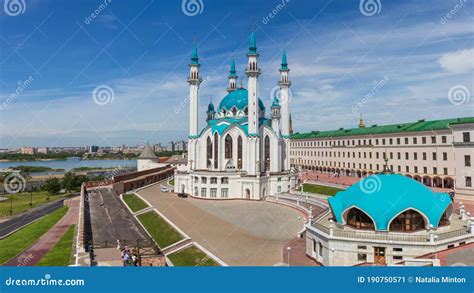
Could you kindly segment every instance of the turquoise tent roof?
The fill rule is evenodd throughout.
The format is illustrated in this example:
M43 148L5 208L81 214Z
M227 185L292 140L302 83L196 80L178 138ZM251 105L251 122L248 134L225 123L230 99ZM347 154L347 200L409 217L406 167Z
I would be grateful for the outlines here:
M236 77L236 74L235 63L234 59L232 59L230 65L229 77Z
M208 121L208 127L204 128L202 132L203 132L209 127L211 127L211 134L213 135L216 131L220 136L227 129L233 125L236 125L242 129L246 136L248 136L248 118L246 117L233 118L231 117L224 117L226 118L221 118L216 120L212 120ZM260 118L259 121L259 125L264 125L262 124L270 125L270 120L265 118Z
M256 54L257 52L256 42L255 37L255 33L252 31L250 38L250 44L248 54Z
M199 59L198 56L197 47L195 43L194 42L191 56L191 62L192 60L191 64L200 64L198 63Z
M284 50L283 49L281 64L280 70L286 70L288 69L287 65L288 67L287 58L286 51Z
M276 97L275 96L272 102L272 107L280 107L279 101L280 100Z
M241 88L231 92L225 96L222 100L219 105L219 113L223 108L227 111L229 111L235 106L237 110L244 110L248 105L248 93L247 89ZM259 97L259 107L261 111L263 111L265 107L261 99Z
M207 112L215 112L215 110L214 106L212 102L210 102L208 106L208 108Z
M437 227L441 218L443 213L452 202L448 193L437 193L415 180L399 174L380 174L367 177L343 191L338 192L335 196L328 199L333 215L338 223L343 223L343 213L348 209L352 207L356 207L364 212L373 219L376 229L384 231L388 230L390 221L402 212L408 209L413 209L423 214L430 225Z

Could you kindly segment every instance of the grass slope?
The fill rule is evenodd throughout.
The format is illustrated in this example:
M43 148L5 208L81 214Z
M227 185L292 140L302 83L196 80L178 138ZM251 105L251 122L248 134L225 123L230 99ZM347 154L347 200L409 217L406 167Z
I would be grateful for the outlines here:
M12 209L13 211L12 215L14 215L23 212L32 208L43 204L49 202L53 201L62 197L68 196L71 194L51 195L44 191L39 191L35 192L32 192L32 204L30 207L31 196L31 192L25 192L9 195L7 195L8 199L0 202L0 217L10 216L10 206L11 204L10 199L10 195L13 199Z
M75 225L71 225L66 232L55 246L38 262L37 266L68 266L70 263L72 254L74 233L75 229Z
M198 248L194 246L189 247L174 253L168 255L169 260L170 259L174 266L219 266L219 264Z
M135 212L145 208L149 207L144 201L135 195L133 194L126 194L122 196L125 202L130 208L133 212Z
M68 207L62 207L54 212L43 217L8 236L0 241L0 265L6 262L22 252L29 247L35 242L52 227L66 214Z
M305 183L303 189L304 187L304 192L316 193L319 194L331 196L335 195L338 192L344 190L338 188L327 186L312 184Z
M170 225L161 217L157 213L152 211L136 216L157 243L160 248L164 248L179 241L183 239L183 236Z

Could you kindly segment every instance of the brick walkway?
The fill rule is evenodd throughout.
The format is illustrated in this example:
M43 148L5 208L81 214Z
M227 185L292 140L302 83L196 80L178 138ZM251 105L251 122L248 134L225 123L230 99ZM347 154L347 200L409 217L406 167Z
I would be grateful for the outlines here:
M306 237L304 234L302 238L296 238L288 242L286 246L284 247L282 252L283 254L283 262L288 265L288 254L290 260L289 265L292 266L321 266L317 262L309 258L306 254ZM287 247L290 247L290 251L288 252Z
M41 259L61 238L70 226L77 223L79 210L79 196L65 201L65 205L69 206L69 210L50 230L40 237L40 239L22 253L5 264L7 266L35 266Z

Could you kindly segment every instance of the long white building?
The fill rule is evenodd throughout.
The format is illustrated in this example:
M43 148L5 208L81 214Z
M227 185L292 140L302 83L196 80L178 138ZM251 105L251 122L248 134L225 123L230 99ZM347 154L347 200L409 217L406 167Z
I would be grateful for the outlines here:
M188 164L184 167L178 168L175 175L175 183L176 191L189 194L194 197L216 199L227 199L238 198L258 200L266 196L288 191L296 182L296 175L290 172L289 151L290 120L288 100L290 83L286 53L283 52L280 71L279 90L279 97L273 97L270 116L266 116L266 109L259 95L259 80L260 71L254 31L252 32L247 56L248 60L246 71L247 79L247 89L237 86L237 78L234 60L231 64L228 79L227 93L216 110L212 102L208 105L206 125L203 129L198 129L199 115L199 92L201 80L199 59L196 46L193 47L188 81L190 88L190 117L188 151Z
M295 133L291 138L291 166L309 170L324 172L334 172L343 175L362 177L383 171L386 163L391 171L408 176L429 186L454 189L457 197L474 197L472 159L474 155L474 117L449 119L429 121L421 120L414 122L389 125L365 127L362 118L359 128L345 129L341 128L333 131L314 131L307 133Z

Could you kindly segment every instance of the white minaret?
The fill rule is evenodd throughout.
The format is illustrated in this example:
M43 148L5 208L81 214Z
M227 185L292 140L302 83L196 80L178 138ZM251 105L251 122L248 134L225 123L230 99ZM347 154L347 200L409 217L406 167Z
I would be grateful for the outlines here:
M281 107L279 103L279 101L277 97L274 97L271 107L272 130L273 129L279 138L281 135L281 126L280 122L281 116Z
M289 111L290 93L289 88L291 84L289 77L289 68L288 68L286 52L283 50L282 57L281 66L279 70L280 74L280 79L278 83L280 87L280 96L279 94L281 109L281 129L282 137L289 138L290 133L290 115Z
M248 60L248 64L246 70L246 74L248 77L248 131L249 141L247 173L250 175L259 175L263 164L260 161L259 136L259 111L258 88L258 77L260 74L260 70L258 67L258 56L254 31L251 32L250 43L249 50L247 54Z
M189 65L190 70L190 74L188 78L188 82L190 87L189 98L190 111L189 120L189 131L188 154L188 165L191 170L195 169L197 159L196 150L197 140L199 136L198 130L199 88L202 80L199 74L199 70L200 66L199 61L196 44L194 43L192 51L191 62Z
M290 142L289 138L291 133L290 132L291 125L290 118L290 113L289 106L291 95L289 87L291 86L291 82L289 79L289 71L286 53L283 49L281 64L281 66L279 70L280 74L280 79L278 83L280 87L280 96L279 94L281 109L281 136L284 140L283 149L283 159L282 164L283 170L290 170Z
M229 80L228 83L227 92L229 92L229 93L237 89L237 78L238 78L236 74L235 63L234 59L232 59L230 65L230 69L228 79Z

